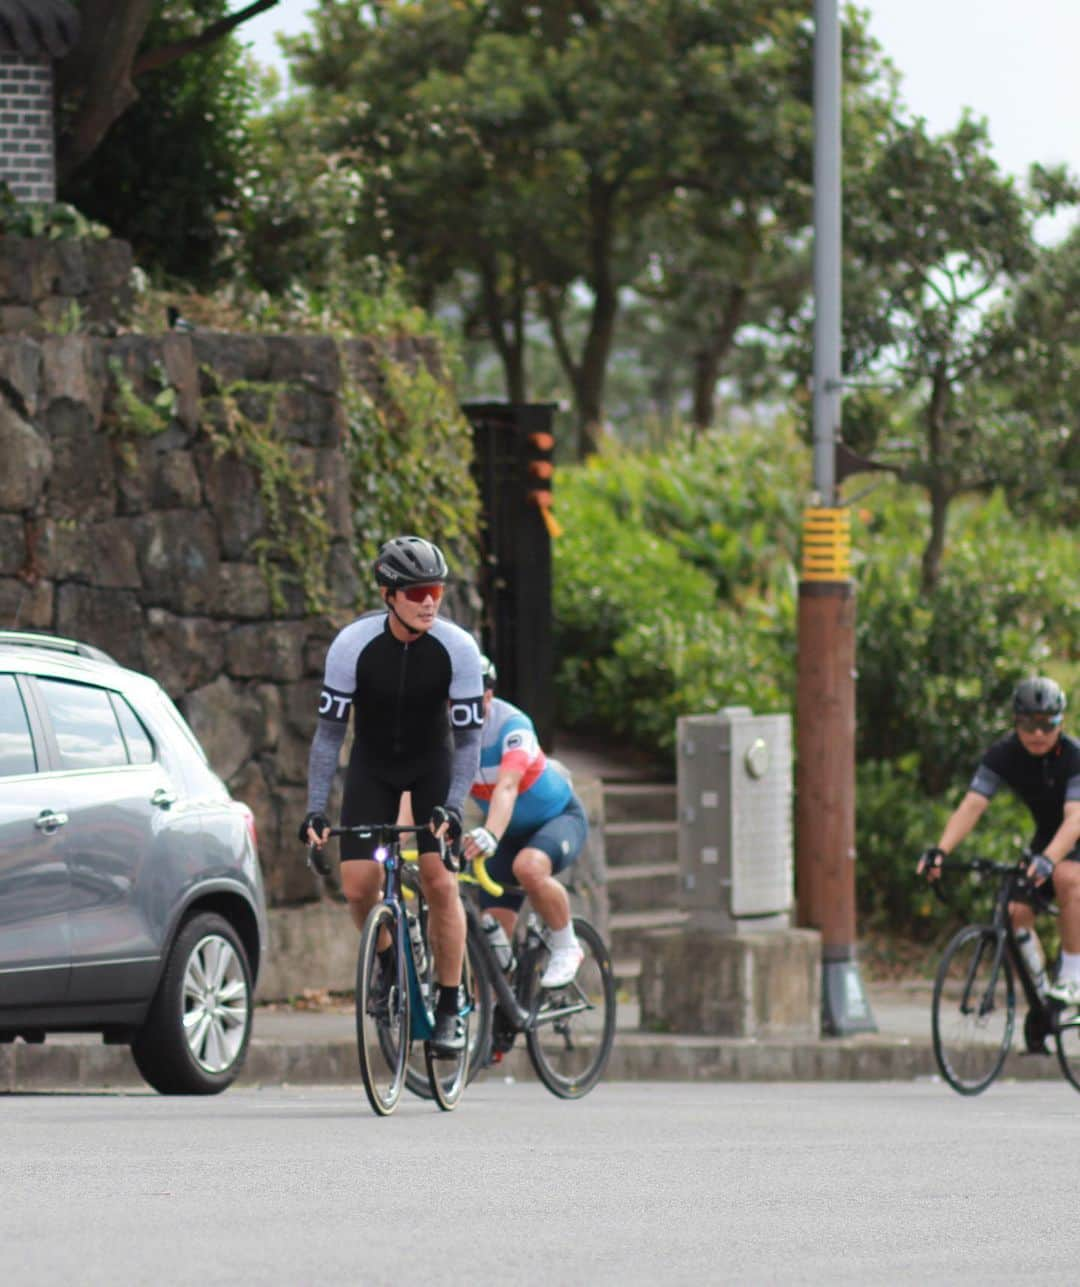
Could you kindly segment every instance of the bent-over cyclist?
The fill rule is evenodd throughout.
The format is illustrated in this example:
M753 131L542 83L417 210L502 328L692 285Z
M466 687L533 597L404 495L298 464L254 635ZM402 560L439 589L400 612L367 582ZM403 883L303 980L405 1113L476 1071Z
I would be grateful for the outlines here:
M589 832L584 809L566 778L551 765L541 748L531 719L514 705L495 696L496 670L490 659L482 659L484 720L479 770L470 792L485 814L485 824L465 834L463 849L466 858L486 857L488 873L500 884L520 886L495 896L482 889L479 894L481 907L495 916L508 936L512 937L517 914L525 896L550 929L551 954L540 982L544 988L563 987L573 980L584 956L574 931L567 892L554 877L577 861Z
M1028 870L1028 876L1059 904L1062 948L1060 970L1047 995L1069 1005L1080 1005L1080 743L1062 732L1066 700L1062 687L1047 677L1023 679L1013 695L1014 732L993 744L983 755L967 792L945 825L939 842L920 856L917 870L935 880L945 857L972 831L1001 785L1006 785L1027 805L1036 827L1029 846L1033 855ZM1035 912L1028 902L1013 901L1009 904L1010 920L1020 942L1044 960L1035 930Z
M483 689L479 648L466 630L437 617L449 572L441 549L420 537L402 535L382 544L372 570L387 608L365 614L339 632L328 650L317 726L310 753L307 813L300 827L300 840L321 847L328 838L327 803L349 719L353 715L354 741L346 773L342 810L342 826L393 820L397 816L402 792L410 792L416 819L432 818L432 828L418 836L420 878L430 910L430 930L439 985L432 1050L450 1057L465 1047L465 1025L460 1013L459 991L465 946L466 924L455 877L441 862L438 839L460 840L464 796L477 773L483 717ZM360 929L380 896L383 872L373 860L375 840L346 835L341 842L341 884L353 921ZM386 980L393 974L389 936L380 946Z

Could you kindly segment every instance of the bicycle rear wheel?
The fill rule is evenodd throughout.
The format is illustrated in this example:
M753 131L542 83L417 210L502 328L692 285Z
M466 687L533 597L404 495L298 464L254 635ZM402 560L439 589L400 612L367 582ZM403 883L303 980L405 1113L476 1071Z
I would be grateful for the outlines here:
M547 959L534 961L529 986L533 1022L526 1034L527 1049L538 1077L550 1091L561 1098L576 1099L588 1093L602 1076L614 1043L616 1015L616 990L610 955L598 931L583 918L573 918L574 929L585 956L573 982L560 989L541 989L539 981Z
M396 943L397 921L392 907L380 903L367 917L361 939L358 963L356 993L356 1023L359 1061L365 1090L375 1114L386 1116L394 1111L403 1088L410 1043L410 1013L408 981L401 976ZM395 947L389 978L385 977L377 949L380 932L383 928L388 932Z
M1071 1010L1064 1009L1056 1016L1058 1025L1054 1031L1055 1042L1058 1059L1063 1075L1075 1089L1080 1090L1080 1010Z
M936 976L932 1006L932 1030L934 1055L944 1079L960 1094L973 1095L985 1090L1000 1072L1011 1045L1015 1018L1015 994L1012 970L1000 933L981 926L968 926L958 932L946 947Z

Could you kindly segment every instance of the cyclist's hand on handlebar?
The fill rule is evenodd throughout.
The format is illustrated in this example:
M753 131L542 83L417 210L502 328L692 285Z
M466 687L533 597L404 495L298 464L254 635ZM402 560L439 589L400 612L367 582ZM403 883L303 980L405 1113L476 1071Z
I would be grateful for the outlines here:
M452 849L458 845L462 835L462 818L461 811L453 806L438 806L433 810L429 825L431 830L437 838L444 839Z
M463 841L463 852L466 859L487 858L494 854L498 845L497 839L487 827L480 826L465 834Z
M1031 855L1031 860L1027 869L1027 874L1036 886L1042 885L1047 879L1052 877L1054 870L1054 862L1043 853Z
M940 878L942 865L947 855L939 846L933 846L923 851L918 860L916 871L918 875L924 876L932 882Z
M299 829L299 838L303 844L320 848L327 842L331 828L331 823L325 815L318 811L309 811L305 817Z

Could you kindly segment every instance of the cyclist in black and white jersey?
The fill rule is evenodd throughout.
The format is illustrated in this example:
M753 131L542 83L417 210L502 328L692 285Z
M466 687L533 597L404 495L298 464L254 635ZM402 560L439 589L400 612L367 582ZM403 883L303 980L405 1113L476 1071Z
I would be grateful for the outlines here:
M1014 732L993 744L983 755L965 796L947 822L938 844L922 853L917 869L934 879L943 859L971 832L1000 786L1008 786L1028 807L1036 829L1029 845L1034 855L1027 872L1037 884L1045 883L1059 904L1062 952L1059 976L1046 994L1070 1005L1080 1005L1080 743L1062 732L1067 697L1057 682L1041 676L1022 681L1013 694ZM1035 913L1027 903L1013 902L1009 909L1014 930L1023 942L1028 941L1039 960L1043 956L1035 931Z
M387 609L364 615L337 634L328 651L317 726L309 761L308 812L299 830L302 841L322 847L331 825L325 812L349 718L353 714L354 738L346 774L341 825L395 820L402 792L410 792L416 819L432 818L431 832L418 834L420 875L428 903L439 990L432 1043L437 1053L452 1055L464 1047L465 1027L459 1012L459 990L465 946L466 924L455 877L439 860L438 837L459 840L463 802L478 768L483 720L483 686L479 648L462 628L437 617L448 574L446 561L438 547L416 536L401 536L382 545L373 570ZM382 869L372 861L375 842L345 835L341 848L342 888L358 929L381 895ZM390 936L379 948L391 956Z

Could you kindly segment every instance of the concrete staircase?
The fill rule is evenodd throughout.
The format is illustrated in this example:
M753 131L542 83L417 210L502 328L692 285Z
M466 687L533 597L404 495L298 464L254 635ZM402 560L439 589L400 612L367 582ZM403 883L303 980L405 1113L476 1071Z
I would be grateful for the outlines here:
M604 828L611 949L621 995L636 1002L642 937L650 930L679 927L687 918L677 907L678 869L676 853L676 784L603 781Z

